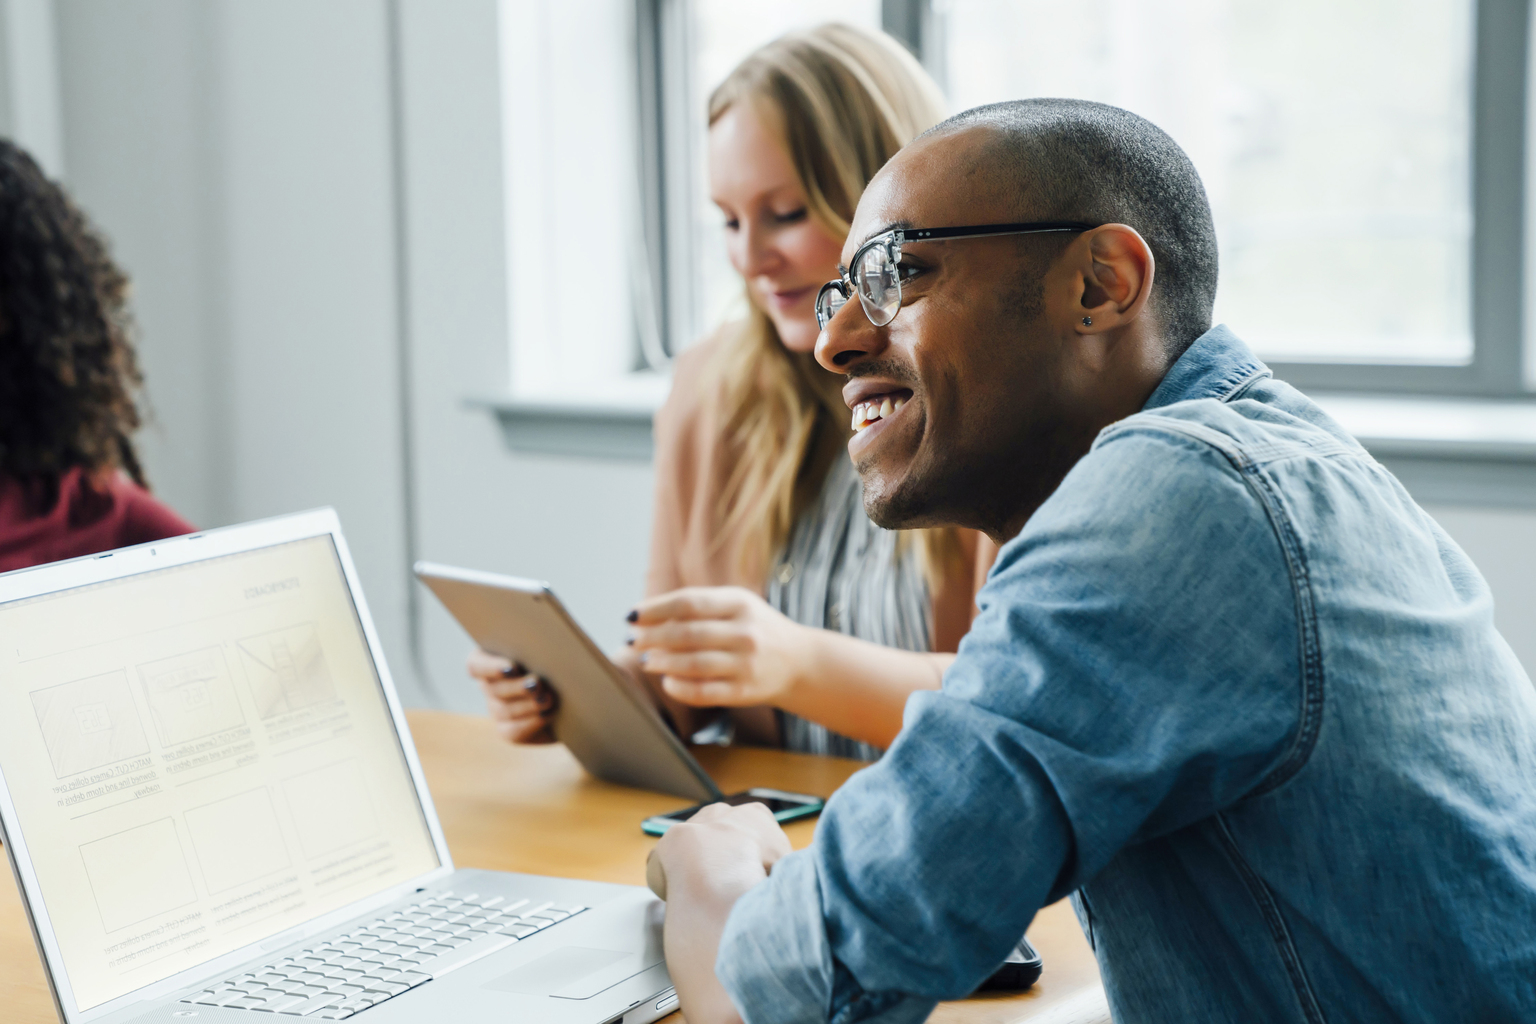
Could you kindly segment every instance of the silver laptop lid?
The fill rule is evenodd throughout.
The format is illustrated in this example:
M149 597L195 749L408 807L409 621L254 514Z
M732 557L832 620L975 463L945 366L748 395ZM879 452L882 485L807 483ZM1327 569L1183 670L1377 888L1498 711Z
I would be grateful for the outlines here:
M340 922L451 871L451 863L335 513L324 509L0 575L0 823L62 1014L71 1024L99 1019L135 1001L157 997Z

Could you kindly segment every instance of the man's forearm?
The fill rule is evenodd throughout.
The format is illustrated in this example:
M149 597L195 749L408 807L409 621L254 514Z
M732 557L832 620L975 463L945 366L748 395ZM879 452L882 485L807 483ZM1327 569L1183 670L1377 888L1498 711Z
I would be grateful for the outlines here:
M767 877L761 860L734 844L713 845L685 830L672 838L666 881L667 910L664 934L664 947L669 973L678 993L681 1008L690 1024L740 1024L742 1018L715 973L715 964L726 923L738 898Z
M685 895L674 890L669 895L664 937L665 953L671 979L677 990L681 1007L689 1024L740 1024L741 1018L725 989L716 976L714 966L725 925L736 897L719 893L703 894L691 892Z

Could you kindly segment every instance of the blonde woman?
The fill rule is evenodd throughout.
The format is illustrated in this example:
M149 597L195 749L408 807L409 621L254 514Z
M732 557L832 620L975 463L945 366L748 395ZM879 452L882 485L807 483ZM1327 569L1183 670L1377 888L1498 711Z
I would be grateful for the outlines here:
M745 741L872 760L895 738L908 694L936 687L971 619L975 589L995 550L974 535L948 530L900 535L876 528L863 513L860 484L844 451L852 431L839 377L820 368L811 355L818 333L813 303L822 284L838 276L838 256L863 186L899 148L943 117L942 96L918 63L889 36L835 24L783 37L752 53L710 98L708 151L710 195L723 214L729 258L745 282L750 313L678 357L671 396L656 418L656 497L647 598L631 614L632 650L619 659L646 679L684 737L712 723ZM501 733L512 742L548 742L556 698L545 686L504 660L478 651L470 660Z

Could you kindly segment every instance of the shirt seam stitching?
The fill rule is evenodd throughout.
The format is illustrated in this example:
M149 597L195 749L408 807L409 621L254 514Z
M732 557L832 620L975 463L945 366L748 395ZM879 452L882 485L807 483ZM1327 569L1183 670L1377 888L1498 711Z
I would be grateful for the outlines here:
M1237 400L1258 381L1272 376L1272 371L1261 364L1252 366L1248 376L1235 382L1225 394L1217 396L1219 401L1225 404Z
M1219 813L1215 816L1216 828L1220 842L1243 882L1258 906L1284 965L1295 995L1307 1020L1313 1024L1326 1024L1326 1019L1318 1002L1287 926L1272 893L1267 885L1243 856L1224 814Z
M1143 422L1146 428L1181 436L1214 450L1230 464L1265 511L1287 567L1293 593L1299 639L1301 698L1296 734L1281 761L1242 799L1251 799L1273 791L1296 775L1310 758L1320 731L1325 682L1310 575L1305 554L1274 489L1255 463L1223 433L1204 425L1176 419Z

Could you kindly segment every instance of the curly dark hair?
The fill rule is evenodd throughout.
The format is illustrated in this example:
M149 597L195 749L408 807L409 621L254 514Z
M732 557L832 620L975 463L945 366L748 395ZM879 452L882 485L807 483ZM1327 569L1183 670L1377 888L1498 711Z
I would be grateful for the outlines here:
M135 328L127 304L128 278L111 259L105 242L61 187L47 178L32 157L8 140L0 139L0 473L24 485L31 510L42 515L58 504L61 477L78 467L91 474L121 468L143 487L145 479L131 436L142 422L136 396L143 383L131 339Z

